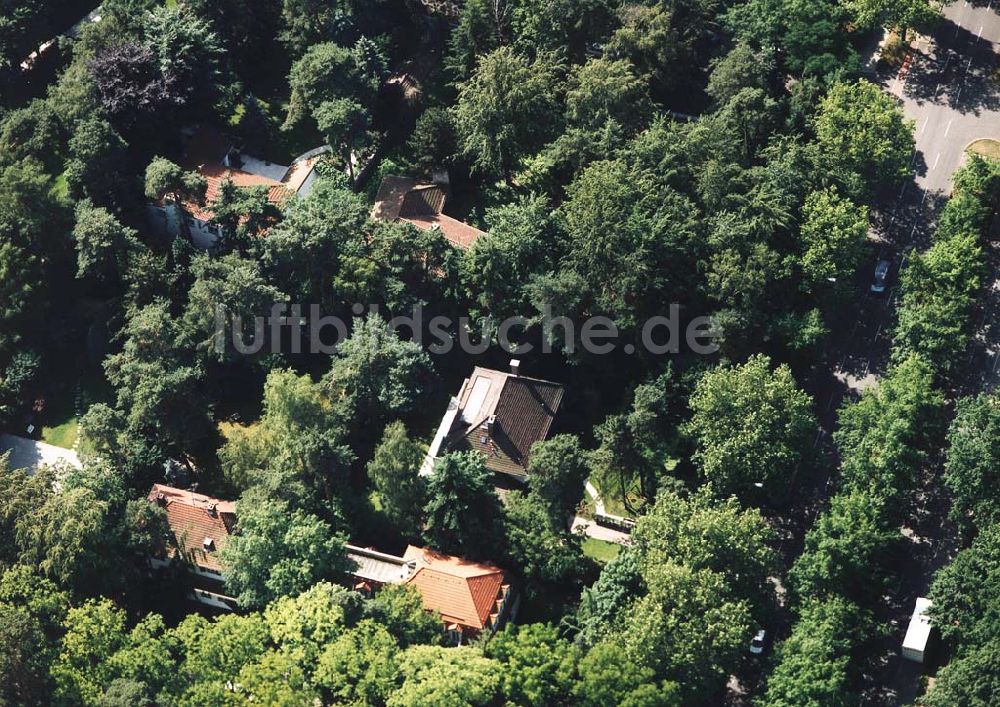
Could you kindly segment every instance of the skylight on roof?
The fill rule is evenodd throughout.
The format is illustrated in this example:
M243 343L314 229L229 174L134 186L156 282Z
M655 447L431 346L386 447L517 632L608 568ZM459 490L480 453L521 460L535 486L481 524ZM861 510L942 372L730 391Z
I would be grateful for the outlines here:
M483 376L478 376L474 384L467 403L462 413L462 417L465 422L471 424L477 421L481 411L483 404L492 384L491 379Z

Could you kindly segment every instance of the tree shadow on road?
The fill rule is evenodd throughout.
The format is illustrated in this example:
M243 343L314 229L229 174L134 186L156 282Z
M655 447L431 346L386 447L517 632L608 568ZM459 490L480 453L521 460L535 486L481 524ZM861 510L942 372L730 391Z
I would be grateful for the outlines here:
M872 215L872 230L879 240L897 251L905 251L915 247L922 248L928 244L933 230L934 216L947 201L946 196L940 192L926 190L920 187L915 182L909 181L904 188L894 187L880 198L880 207L876 209ZM927 166L923 152L917 152L914 157L913 168L916 175L923 175L927 173Z
M912 62L903 92L906 98L920 102L929 102L946 105L964 114L978 115L982 112L1000 110L1000 85L992 78L998 63L990 42L979 39L974 33L948 20L942 23L934 33L935 45L935 55L922 54Z

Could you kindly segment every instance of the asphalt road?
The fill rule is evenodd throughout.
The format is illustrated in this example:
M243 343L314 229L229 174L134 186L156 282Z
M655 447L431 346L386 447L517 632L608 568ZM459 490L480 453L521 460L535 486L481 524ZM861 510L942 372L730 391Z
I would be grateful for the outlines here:
M909 251L928 247L936 214L950 193L952 176L965 160L965 149L974 140L990 137L1000 139L1000 91L992 76L998 66L997 50L1000 45L1000 0L979 0L973 3L960 0L945 9L945 20L930 37L919 37L914 43L907 69L877 76L876 81L900 100L907 119L914 122L916 147L911 162L912 178L898 188L881 193L873 218L872 238L876 239L865 274L870 279L879 258L891 260L890 290L883 298L863 294L857 305L857 317L834 348L835 364L834 375L841 387L815 391L821 398L820 405L835 410L844 391L855 395L874 384L884 372L890 350L889 334L895 318L895 283ZM1000 345L991 348L991 366L1000 360Z
M886 89L901 99L905 115L915 123L916 148L912 163L914 178L896 195L888 219L884 219L882 233L903 262L909 249L926 247L937 209L951 191L953 174L964 163L966 146L980 138L1000 139L1000 91L993 75L997 71L1000 42L1000 0L983 0L971 3L960 0L945 10L946 21L929 37L916 41L909 68L884 83ZM902 659L898 651L916 596L925 596L934 573L952 558L957 550L956 533L947 520L948 501L933 468L923 469L923 483L915 505L916 511L903 530L911 544L894 569L901 582L886 593L879 619L892 627L883 645L883 663L870 678L871 691L865 695L866 704L908 705L919 695L921 666ZM996 315L1000 308L1000 262L995 242L987 248L992 274L977 329L977 344L969 357L969 380L962 393L974 393L995 378L1000 356L1000 329ZM892 317L891 300L886 315Z
M951 178L965 160L965 149L973 140L990 137L1000 139L1000 92L991 75L997 70L1000 39L1000 0L980 0L974 4L959 0L945 11L945 20L931 37L920 37L915 44L906 70L874 76L883 88L900 99L906 117L914 122L916 147L911 163L913 177L904 184L881 192L873 217L871 260L857 285L859 297L849 315L834 330L830 372L819 372L804 383L816 402L822 429L816 438L816 453L828 455L831 469L836 466L836 451L830 443L830 432L836 427L836 412L844 400L877 383L888 365L895 314L897 275L912 250L923 250L929 245L937 213L951 191ZM899 582L886 590L878 619L890 632L880 644L881 659L864 681L865 705L910 705L919 692L921 667L900 658L899 647L916 596L925 596L934 572L951 558L956 550L954 530L947 521L948 505L933 464L925 468L913 515L902 530L911 543L890 569ZM988 248L993 277L978 325L978 344L970 354L968 393L983 387L983 378L1000 377L1000 249ZM783 553L789 561L801 551L801 537L824 505L830 491L830 479L826 475L809 488L781 531ZM891 260L890 291L880 297L867 292L876 262L882 258Z
M905 114L916 124L915 185L920 191L947 194L951 187L951 176L962 165L965 147L976 139L987 137L1000 138L1000 92L991 77L997 66L996 48L1000 41L1000 0L984 3L973 3L960 0L945 10L946 19L931 37L917 41L909 69L889 83L888 90L902 100Z

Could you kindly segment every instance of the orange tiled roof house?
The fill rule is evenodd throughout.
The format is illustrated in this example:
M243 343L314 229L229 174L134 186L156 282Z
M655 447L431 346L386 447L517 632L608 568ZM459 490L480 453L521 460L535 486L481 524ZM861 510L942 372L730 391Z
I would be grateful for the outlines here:
M347 544L347 556L354 561L353 588L370 596L385 584L412 584L420 593L426 610L439 612L452 643L462 643L485 632L491 633L503 625L516 610L516 598L504 571L492 565L477 563L412 546L400 557ZM148 560L154 571L186 566L187 598L214 609L233 610L237 608L236 600L225 591L225 566L220 562L219 553L235 530L237 518L235 503L156 483L148 494L148 501L164 509L170 530L170 536L161 552Z
M353 588L370 596L385 584L408 584L414 586L421 595L425 609L439 613L450 642L461 645L485 633L492 634L516 614L518 599L506 574L502 569L489 564L475 562L414 546L408 546L402 557L395 556L369 549L348 545L348 556L357 564L353 574L355 582Z
M205 179L206 190L202 199L177 202L162 200L149 204L147 211L154 227L161 232L174 237L188 235L196 247L206 250L214 249L224 235L220 226L211 222L213 217L212 206L218 198L223 182L230 179L234 186L241 188L261 186L267 187L268 200L279 207L294 195L307 196L317 179L315 167L321 155L330 150L325 146L312 150L298 157L288 166L271 163L241 152L226 136L211 128L199 127L190 132L186 139L183 153L178 165L186 170L195 172Z
M148 559L153 570L165 570L183 562L187 567L188 598L210 607L228 610L235 608L236 602L225 590L224 568L217 555L226 544L236 525L235 503L160 484L154 484L148 496L148 501L164 509L171 533L161 554Z

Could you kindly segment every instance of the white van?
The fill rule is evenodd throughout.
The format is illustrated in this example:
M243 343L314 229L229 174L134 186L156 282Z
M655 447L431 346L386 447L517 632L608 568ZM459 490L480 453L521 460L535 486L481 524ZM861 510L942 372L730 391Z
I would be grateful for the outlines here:
M915 607L902 646L902 657L920 663L924 662L925 654L931 634L932 626L927 612L932 605L931 599L921 598L916 598Z

